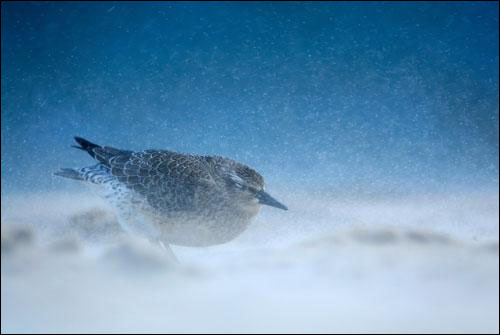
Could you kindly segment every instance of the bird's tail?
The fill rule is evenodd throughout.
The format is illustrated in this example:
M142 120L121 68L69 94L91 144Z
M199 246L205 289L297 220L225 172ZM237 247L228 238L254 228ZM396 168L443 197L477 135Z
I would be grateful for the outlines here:
M55 172L54 175L81 181L85 180L81 172L77 170L69 168L61 168L60 171Z
M102 184L114 179L114 178L110 173L110 168L100 163L93 166L81 168L82 169L62 168L61 167L60 171L55 172L54 175L72 179L82 181L84 181L96 184Z

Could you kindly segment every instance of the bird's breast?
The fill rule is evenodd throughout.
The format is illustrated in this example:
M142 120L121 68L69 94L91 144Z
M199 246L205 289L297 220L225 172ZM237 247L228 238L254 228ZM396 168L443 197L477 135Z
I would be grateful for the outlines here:
M186 246L207 246L220 244L228 242L236 238L246 230L255 216L258 212L258 208L250 211L230 209L232 210L207 211L196 213L180 213L162 218L158 223L161 233L161 239L165 242L170 244Z

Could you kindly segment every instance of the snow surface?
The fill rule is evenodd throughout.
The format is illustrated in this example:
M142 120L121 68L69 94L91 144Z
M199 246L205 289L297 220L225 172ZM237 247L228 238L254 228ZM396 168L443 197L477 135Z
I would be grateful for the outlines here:
M342 199L315 194L296 194L285 199L291 210L286 212L265 208L247 232L231 243L211 248L173 247L180 263L173 263L162 250L122 233L109 209L97 198L84 194L63 194L54 193L4 198L2 202L2 333L73 332L202 332L206 333L263 332L347 333L362 332L444 332L463 333L472 332L499 333L499 318L498 194L465 194L443 197L381 197L376 200Z

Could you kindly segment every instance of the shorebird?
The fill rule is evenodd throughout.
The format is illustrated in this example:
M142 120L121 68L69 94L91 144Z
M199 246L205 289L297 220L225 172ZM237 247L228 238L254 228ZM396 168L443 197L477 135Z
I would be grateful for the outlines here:
M245 165L224 157L184 154L166 150L148 150L137 152L98 145L79 137L74 137L78 145L72 147L85 151L97 161L97 165L76 169L63 168L54 175L86 182L98 186L98 191L115 209L118 220L125 231L136 234L163 245L206 246L221 244L232 240L245 231L262 206L267 205L285 210L289 209L264 191L264 179L258 172Z

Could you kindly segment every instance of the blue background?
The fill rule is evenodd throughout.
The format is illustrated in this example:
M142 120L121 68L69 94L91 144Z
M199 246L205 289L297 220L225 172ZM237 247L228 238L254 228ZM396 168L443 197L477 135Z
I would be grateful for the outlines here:
M80 135L98 143L127 149L166 148L184 152L225 155L246 163L260 171L271 184L322 190L350 189L393 191L427 190L431 189L498 187L499 137L498 119L499 41L498 2L116 2L2 2L1 45L1 141L2 193L67 188L74 183L50 176L59 167L90 165L90 158L70 148L73 135Z

